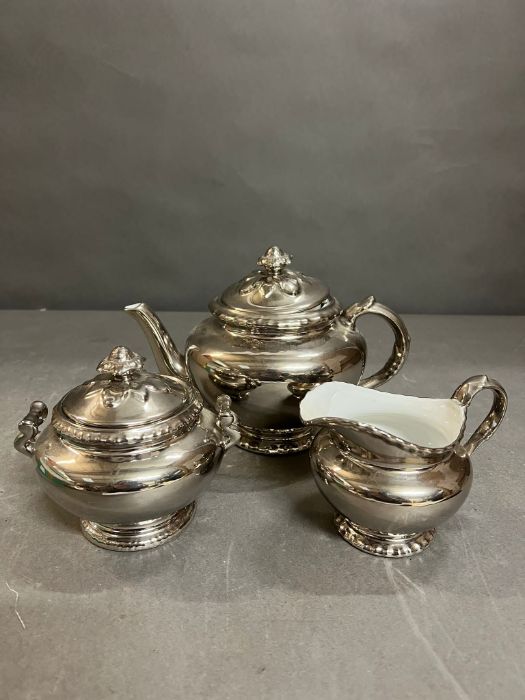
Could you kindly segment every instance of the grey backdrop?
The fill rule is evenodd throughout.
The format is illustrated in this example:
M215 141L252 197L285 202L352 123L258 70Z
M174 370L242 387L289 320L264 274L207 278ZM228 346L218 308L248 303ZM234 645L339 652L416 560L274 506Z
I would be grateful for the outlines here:
M524 263L525 259L525 3L521 0L138 0L15 0L1 3L0 223L2 235L0 283L1 307L113 308L145 298L158 308L203 309L211 296L249 270L266 246L277 242L294 254L298 269L323 277L343 303L371 293L402 312L525 313Z

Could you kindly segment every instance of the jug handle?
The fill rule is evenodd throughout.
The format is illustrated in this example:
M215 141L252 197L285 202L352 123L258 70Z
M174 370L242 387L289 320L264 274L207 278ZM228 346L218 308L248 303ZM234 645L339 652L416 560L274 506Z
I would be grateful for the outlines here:
M356 330L356 322L359 317L365 314L375 314L385 319L391 327L394 334L394 345L390 356L384 366L374 374L366 378L361 378L357 385L369 388L377 387L388 381L400 370L407 358L410 346L410 336L406 327L401 318L386 306L376 301L372 295L361 302L354 304L342 312L353 330Z
M468 379L459 386L452 395L452 399L456 400L460 403L467 409L475 396L484 389L490 389L493 393L493 402L490 410L485 418L462 447L465 455L469 456L485 441L491 437L501 422L506 412L508 401L507 395L505 390L499 382L484 375L476 375Z

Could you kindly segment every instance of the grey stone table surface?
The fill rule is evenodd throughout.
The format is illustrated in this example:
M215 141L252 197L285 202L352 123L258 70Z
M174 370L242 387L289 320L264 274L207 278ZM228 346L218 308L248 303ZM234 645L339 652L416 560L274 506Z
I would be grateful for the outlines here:
M430 549L413 558L394 561L367 556L346 544L333 530L331 511L312 483L306 454L290 458L265 458L236 449L228 451L220 472L199 503L194 523L173 543L142 553L115 553L96 548L81 536L78 521L58 509L42 494L30 462L11 448L17 422L34 398L53 404L72 386L92 376L98 361L116 344L126 344L152 358L135 322L120 312L5 312L0 312L0 448L0 699L208 698L506 698L525 698L524 588L525 382L525 318L517 317L405 316L413 341L409 362L388 386L391 391L448 397L459 383L472 374L486 373L500 380L509 392L509 413L500 430L474 456L474 485L464 508L440 529ZM389 333L375 320L362 323L370 348L370 364L378 366L389 351ZM162 316L180 344L202 314L166 313ZM472 424L488 404L481 396L472 407Z

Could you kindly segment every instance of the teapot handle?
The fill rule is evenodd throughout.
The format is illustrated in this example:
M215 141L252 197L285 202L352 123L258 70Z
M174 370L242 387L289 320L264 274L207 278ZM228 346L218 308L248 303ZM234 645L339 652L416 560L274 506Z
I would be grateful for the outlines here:
M32 401L28 414L18 423L18 433L14 441L14 447L18 451L27 456L32 456L35 450L34 445L39 432L39 428L46 418L48 414L47 406L41 401Z
M356 303L344 310L343 314L354 331L357 319L364 314L373 314L383 317L391 327L394 334L394 345L390 356L384 366L374 374L366 378L361 378L357 385L368 388L378 387L388 381L400 370L407 358L410 346L410 336L406 327L401 318L385 305L377 302L372 295L361 302Z
M501 422L506 412L508 401L507 395L505 390L499 382L484 375L476 375L468 379L459 386L452 395L452 399L456 400L467 409L475 396L484 389L490 389L493 393L494 397L490 411L482 422L462 447L466 456L470 456L482 443L491 437Z

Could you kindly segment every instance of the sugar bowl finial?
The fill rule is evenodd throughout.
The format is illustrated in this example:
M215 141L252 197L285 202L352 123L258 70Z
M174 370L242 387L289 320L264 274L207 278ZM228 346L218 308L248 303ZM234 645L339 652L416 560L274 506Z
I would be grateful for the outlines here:
M132 351L128 348L124 346L116 346L97 366L98 373L108 373L116 377L125 377L142 369L145 359L140 355Z
M279 275L284 268L291 263L292 257L277 246L273 246L268 248L264 255L259 258L257 262L258 266L263 267L267 274L274 276Z

